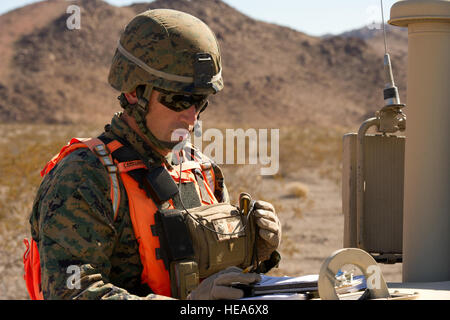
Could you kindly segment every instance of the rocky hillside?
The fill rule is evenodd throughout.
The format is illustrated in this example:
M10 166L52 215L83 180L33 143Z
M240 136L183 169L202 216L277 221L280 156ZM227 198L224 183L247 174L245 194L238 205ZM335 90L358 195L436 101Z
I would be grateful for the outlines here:
M81 29L67 29L66 22L70 15L66 11L67 1L46 1L23 7L0 16L0 35L0 122L34 122L51 123L106 122L119 107L116 98L118 94L107 83L109 64L114 53L116 41L127 22L137 13L154 8L173 8L193 14L207 23L217 35L223 55L225 90L212 98L213 104L202 119L228 124L273 127L302 125L306 124L319 125L355 126L382 106L383 70L383 46L380 36L362 37L355 33L325 38L313 37L289 28L254 20L219 0L159 0L146 4L136 4L126 7L116 7L99 0L81 0L73 2L81 8ZM404 43L392 46L391 55L396 80L404 101L406 92L406 49Z

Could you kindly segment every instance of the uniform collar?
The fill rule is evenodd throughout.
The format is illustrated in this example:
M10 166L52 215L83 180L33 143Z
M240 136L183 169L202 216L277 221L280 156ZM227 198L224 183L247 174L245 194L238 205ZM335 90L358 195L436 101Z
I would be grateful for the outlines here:
M117 112L112 119L109 133L110 133L125 142L137 152L146 160L152 160L158 163L166 162L167 163L171 163L172 159L172 155L171 152L165 157L160 154L144 141L126 122L121 119L122 112Z

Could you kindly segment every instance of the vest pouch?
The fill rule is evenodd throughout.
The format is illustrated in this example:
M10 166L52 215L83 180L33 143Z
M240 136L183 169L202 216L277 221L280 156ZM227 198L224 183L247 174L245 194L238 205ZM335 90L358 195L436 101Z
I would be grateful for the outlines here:
M195 261L187 260L183 260L181 261L175 261L171 262L170 266L171 288L172 297L183 300L186 299L190 292L198 287L199 281L199 277L198 266Z
M230 266L236 266L245 268L251 265L255 238L255 226L252 214L248 221L246 216L241 215L238 208L227 203L218 203L215 204L188 209L189 213L183 212L191 237L195 255L195 260L198 264L199 274L200 279L205 278Z

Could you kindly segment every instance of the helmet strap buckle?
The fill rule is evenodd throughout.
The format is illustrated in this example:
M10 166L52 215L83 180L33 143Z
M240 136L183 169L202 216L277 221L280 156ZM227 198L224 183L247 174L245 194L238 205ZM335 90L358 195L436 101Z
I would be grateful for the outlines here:
M136 94L137 100L138 98L137 104L142 110L145 114L148 110L148 106L150 99L151 94L153 87L149 85L141 85L136 88Z

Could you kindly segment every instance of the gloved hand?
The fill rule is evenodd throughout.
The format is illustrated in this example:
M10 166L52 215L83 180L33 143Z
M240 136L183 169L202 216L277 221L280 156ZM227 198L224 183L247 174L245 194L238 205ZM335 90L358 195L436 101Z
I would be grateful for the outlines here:
M242 290L236 288L232 288L231 284L235 283L250 284L261 280L261 275L254 273L242 273L242 269L235 267L228 267L228 268L212 275L202 281L199 286L190 293L187 298L189 300L213 300L224 299L229 300L242 298L244 293Z
M259 231L257 239L257 246L258 260L263 261L269 259L272 252L276 250L280 244L281 240L282 230L281 224L275 212L273 205L264 201L260 200L255 202L254 207L254 214L256 219L256 223L259 228Z

